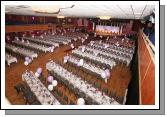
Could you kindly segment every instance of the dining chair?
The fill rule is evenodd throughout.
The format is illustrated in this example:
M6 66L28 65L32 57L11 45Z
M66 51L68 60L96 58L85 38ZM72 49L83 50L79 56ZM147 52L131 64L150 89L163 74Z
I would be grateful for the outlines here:
M81 98L85 98L86 97L85 93L81 92L79 92L79 97Z
M71 99L70 101L70 105L75 105L75 104Z
M17 92L18 93L19 93L24 89L24 85L21 83L18 84L14 86L14 87Z
M59 94L61 98L63 96L63 92L59 90Z
M74 88L74 92L77 97L78 97L81 95L79 94L80 92L78 88Z
M115 99L118 103L123 104L124 98L123 96L116 96Z
M88 105L92 105L93 103L93 102L92 98L88 97L85 99L85 104Z
M102 91L103 92L107 95L108 95L108 89L107 88L103 88Z
M58 101L63 105L67 105L67 104L63 98L62 98Z
M109 95L111 98L115 98L116 96L116 92L117 91L114 90L110 91Z
M36 99L35 95L33 94L34 93L29 90L31 89L23 89L23 95L26 101L25 104L29 104L33 103Z
M36 100L32 102L31 105L41 105L41 103L37 100Z
M98 83L94 82L94 86L100 90L101 89L101 85Z
M63 83L67 88L69 85L69 81L68 80L64 80Z
M65 94L64 97L65 98L63 98L68 105L68 98Z
M92 102L93 105L99 105L99 103L94 100Z

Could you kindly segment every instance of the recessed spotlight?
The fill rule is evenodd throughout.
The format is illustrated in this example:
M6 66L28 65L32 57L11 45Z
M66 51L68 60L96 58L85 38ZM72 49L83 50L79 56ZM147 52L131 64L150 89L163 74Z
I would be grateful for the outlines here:
M98 16L100 19L107 20L111 18L111 16Z
M57 18L65 18L65 16L57 16Z
M11 11L5 10L5 13L9 13Z

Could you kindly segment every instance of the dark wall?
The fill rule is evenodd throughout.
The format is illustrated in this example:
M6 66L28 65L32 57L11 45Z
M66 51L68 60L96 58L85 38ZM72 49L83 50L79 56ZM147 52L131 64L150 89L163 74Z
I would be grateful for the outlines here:
M51 17L37 16L20 15L5 14L5 24L8 25L15 25L30 24L40 24L53 23L57 23L57 18L55 17Z
M131 68L132 74L132 78L128 87L127 99L126 104L129 105L138 105L139 103L139 85L138 70L138 49L137 51L138 47L137 39L134 38L138 38L136 37L133 38L137 41L136 42L136 46L135 51L132 62Z
M133 31L137 31L138 32L142 25L141 20L134 20L132 29Z

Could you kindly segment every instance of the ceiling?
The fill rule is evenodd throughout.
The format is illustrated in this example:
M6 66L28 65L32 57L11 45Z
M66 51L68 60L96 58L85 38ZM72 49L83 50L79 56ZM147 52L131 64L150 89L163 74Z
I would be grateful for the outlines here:
M82 5L76 4L78 5L72 4L64 5L60 4L55 6L58 6L59 8L72 7L70 6L75 5L73 8L63 9L60 10L59 14L49 14L37 13L32 10L32 6L30 5L6 5L5 8L5 13L8 14L26 15L41 16L56 16L58 15L68 17L82 17L91 18L95 18L98 16L111 16L111 18L126 19L142 19L146 16L150 15L153 11L155 7L154 5L113 5L109 4L101 5Z

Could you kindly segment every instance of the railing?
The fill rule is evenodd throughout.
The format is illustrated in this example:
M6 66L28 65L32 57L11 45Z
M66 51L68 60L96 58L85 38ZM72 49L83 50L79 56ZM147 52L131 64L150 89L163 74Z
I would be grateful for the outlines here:
M144 41L148 44L146 45L150 47L147 49L149 49L151 53L150 53L153 57L154 59L155 51L155 47L152 43L148 37L148 36L145 35L143 31L141 31Z

